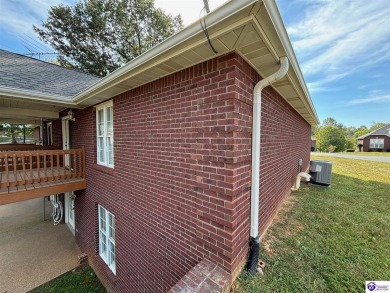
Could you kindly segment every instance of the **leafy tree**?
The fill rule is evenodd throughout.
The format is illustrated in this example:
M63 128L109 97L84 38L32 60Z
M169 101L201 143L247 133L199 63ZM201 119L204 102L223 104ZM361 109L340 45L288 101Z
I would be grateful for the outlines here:
M42 22L42 28L33 26L34 30L43 41L51 45L59 54L57 58L60 65L81 70L88 73L100 76L104 76L118 68L178 31L183 27L181 16L173 17L154 7L154 0L80 0L74 7L62 4L50 7L47 20Z
M359 127L356 131L353 136L356 138L361 136L370 132L370 130L365 126L363 125Z
M332 126L338 128L344 128L346 127L342 124L341 123L337 123L337 121L333 118L329 117L325 119L324 118L322 125L323 126Z
M381 122L377 122L373 121L372 124L372 126L370 128L370 132L373 131L374 131L387 125L388 123Z
M317 143L317 149L322 152L325 152L329 150L329 146L333 146L332 147L333 150L340 151L344 151L346 148L346 139L343 130L334 126L326 125L328 126L323 126L319 128L318 132L316 133ZM334 150L333 148L334 146L335 148Z
M3 138L3 141L7 141L13 143L17 143L16 137L23 135L23 125L18 124L6 123L2 123L4 124L0 124L0 131L4 132L5 136L8 137L4 140ZM24 130L26 135L30 136L34 134L34 130L30 125L26 125Z

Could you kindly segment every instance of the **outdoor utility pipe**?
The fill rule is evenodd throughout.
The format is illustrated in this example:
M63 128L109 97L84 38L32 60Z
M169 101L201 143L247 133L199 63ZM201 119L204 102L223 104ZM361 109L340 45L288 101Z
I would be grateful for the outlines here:
M301 172L297 175L296 180L294 186L290 189L293 191L297 191L300 187L300 183L302 178L303 178L308 182L310 181L311 175L307 174L309 173L303 172Z
M274 82L279 80L286 75L289 67L289 62L287 57L280 57L280 68L274 73L266 78L263 79L255 85L253 96L253 113L252 136L252 172L251 195L251 208L250 231L250 248L249 257L247 265L247 271L254 274L257 270L257 264L259 256L259 247L260 245L258 228L259 210L259 187L260 165L260 144L261 122L261 104L262 98L261 94L263 89Z

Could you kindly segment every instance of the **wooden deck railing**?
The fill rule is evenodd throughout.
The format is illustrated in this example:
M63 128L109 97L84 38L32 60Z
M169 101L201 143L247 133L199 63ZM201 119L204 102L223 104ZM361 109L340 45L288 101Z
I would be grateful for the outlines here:
M0 152L0 188L28 185L37 183L54 182L61 180L75 178L85 179L85 157L84 148L79 149L63 150L45 150L23 151L12 151Z

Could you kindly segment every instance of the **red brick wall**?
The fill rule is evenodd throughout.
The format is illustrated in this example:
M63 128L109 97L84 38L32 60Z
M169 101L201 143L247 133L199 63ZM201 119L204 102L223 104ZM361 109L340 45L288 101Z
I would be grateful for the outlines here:
M52 121L52 129L53 141L53 145L58 146L61 148L62 148L62 123L61 119L57 119L59 120ZM60 116L62 114L61 112Z
M370 150L375 151L377 151L377 149L370 149L370 139L372 138L377 139L375 138L384 139L384 147L382 150L382 152L386 152L388 148L390 151L390 137L383 135L373 135L371 136L365 137L363 140L363 150L361 150L366 152Z
M233 53L200 64L128 92L114 98L114 144L115 170L96 167L95 111L93 107L75 112L76 121L73 126L73 147L85 146L87 171L87 190L77 193L76 204L76 238L82 251L88 253L91 264L108 287L119 292L134 292L142 290L150 292L165 292L203 258L211 259L230 271L236 271L245 259L248 247L249 223L252 95L253 85L260 79L256 72L237 55ZM298 170L298 158L304 159L304 169L308 166L310 145L310 126L272 90L264 90L262 130L261 191L260 230L264 231L284 197L288 194ZM113 275L97 254L98 240L97 204L101 204L116 216L116 239L117 275Z
M310 126L285 100L270 87L266 87L262 93L261 149L260 170L260 202L259 225L260 235L263 235L284 199L289 193L298 172L298 160L303 158L302 171L306 171L309 165L311 141ZM236 176L234 180L236 184L234 191L235 198L233 203L237 220L233 237L233 254L235 258L232 265L233 270L239 269L246 257L247 251L247 243L249 235L249 221L251 173L251 146L252 124L252 110L253 90L254 86L261 78L254 69L249 66L239 55L235 63L237 69L235 73L237 90L235 118L236 116L237 131L234 135L234 146L238 150L239 161L235 167Z

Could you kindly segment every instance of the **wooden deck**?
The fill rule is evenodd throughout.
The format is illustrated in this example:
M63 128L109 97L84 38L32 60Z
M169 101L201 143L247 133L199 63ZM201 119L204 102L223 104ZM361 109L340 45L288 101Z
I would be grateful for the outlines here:
M50 150L32 151L0 152L0 205L56 194L84 189L86 188L85 169L85 158L84 149L75 149L73 150Z

